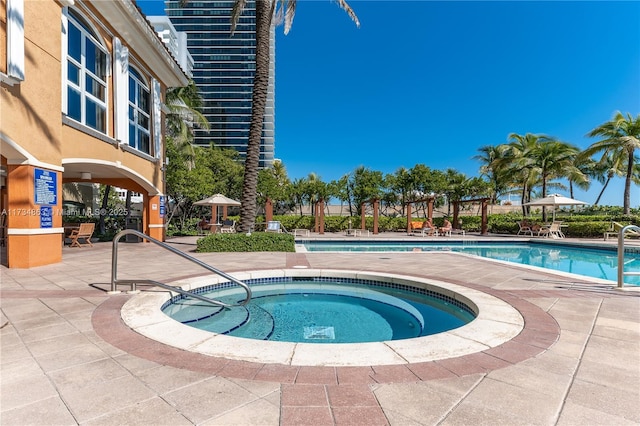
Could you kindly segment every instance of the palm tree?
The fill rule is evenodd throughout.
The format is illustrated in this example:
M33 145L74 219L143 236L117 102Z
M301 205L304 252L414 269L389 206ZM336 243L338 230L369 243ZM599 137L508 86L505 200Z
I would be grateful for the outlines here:
M613 164L619 164L621 169L626 168L623 207L623 214L627 215L630 214L630 198L631 184L634 179L635 159L635 150L640 148L640 114L634 118L629 112L625 115L618 111L611 120L602 124L591 131L587 136L594 137L601 137L602 139L589 146L584 152L590 156L602 152L603 156L600 162L604 162L609 156Z
M488 178L492 187L491 202L495 203L497 199L506 189L509 175L506 171L507 167L504 161L506 149L505 145L492 146L486 144L477 150L481 153L472 158L481 161L480 174Z
M509 142L506 146L505 156L500 161L505 163L509 174L515 182L521 185L521 195L523 215L527 214L527 207L523 204L529 201L532 190L537 180L529 154L537 145L542 136L529 133L522 135L512 133L508 135Z
M547 137L541 137L538 142L528 153L528 158L533 169L540 179L542 190L542 197L547 197L547 186L552 179L571 175L575 178L581 175L584 179L584 174L574 165L579 149L571 144ZM543 205L543 221L546 221L546 210Z
M194 152L192 143L193 139L193 128L197 127L209 130L209 123L207 119L200 111L203 105L202 99L198 93L198 89L192 79L187 86L168 89L166 93L166 104L169 111L166 116L167 139L169 143L174 143L178 150L186 154L189 169L193 167Z
M273 21L276 17L276 24L284 20L284 34L288 34L292 24L296 8L296 0L255 0L256 22L256 31L255 70L252 97L252 112L245 164L245 169L241 203L241 214L239 228L241 232L250 230L255 221L257 206L256 207L260 143L262 134L269 79L270 51L270 32ZM232 12L232 34L247 4L247 0L236 0ZM348 14L359 28L359 21L352 9L345 0L337 0L338 5Z

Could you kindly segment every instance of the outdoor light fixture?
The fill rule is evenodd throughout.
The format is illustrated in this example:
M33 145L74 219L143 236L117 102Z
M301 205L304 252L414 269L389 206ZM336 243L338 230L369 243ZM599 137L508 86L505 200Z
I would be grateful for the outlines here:
M91 173L87 172L82 172L81 175L81 179L84 180L91 180L92 176L91 177Z

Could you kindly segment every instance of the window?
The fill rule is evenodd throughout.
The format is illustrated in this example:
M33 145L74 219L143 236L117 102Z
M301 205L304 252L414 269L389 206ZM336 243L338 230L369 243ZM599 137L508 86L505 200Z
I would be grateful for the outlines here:
M106 115L107 109L106 105L107 85L106 81L107 69L107 53L84 20L70 9L68 15L67 56L67 97L66 110L67 116L100 132L106 133Z
M129 145L138 150L150 155L150 91L148 85L138 72L130 66L129 71Z

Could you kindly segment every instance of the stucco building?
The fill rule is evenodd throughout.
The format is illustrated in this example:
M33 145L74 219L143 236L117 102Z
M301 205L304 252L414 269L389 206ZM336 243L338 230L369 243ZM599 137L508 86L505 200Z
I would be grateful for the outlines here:
M0 154L2 173L0 194L5 260L9 267L27 268L61 261L64 231L62 213L62 183L81 181L113 185L140 193L143 197L143 232L158 239L164 239L164 175L165 153L163 136L164 110L163 99L167 88L187 85L187 77L133 1L44 0L0 0Z

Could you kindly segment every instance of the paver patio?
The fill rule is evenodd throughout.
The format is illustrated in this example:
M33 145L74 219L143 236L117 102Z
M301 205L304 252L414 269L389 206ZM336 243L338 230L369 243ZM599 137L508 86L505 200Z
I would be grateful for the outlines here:
M639 425L640 419L640 291L623 292L594 282L448 253L226 253L190 254L227 272L262 269L281 269L296 266L394 273L429 278L480 289L512 304L525 318L525 328L517 338L489 351L439 361L395 366L341 367L299 367L212 358L179 350L139 336L124 325L117 309L132 295L106 295L110 277L111 243L100 243L91 248L63 248L63 263L24 270L1 268L0 424L5 425L129 424L170 425L192 424L205 425L337 425L436 425L498 424L521 425ZM204 270L151 244L122 244L119 270L122 277L141 277L169 281L204 274ZM195 248L193 237L170 240L173 246L189 252Z

